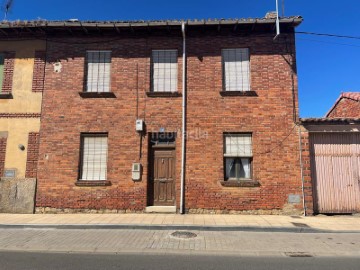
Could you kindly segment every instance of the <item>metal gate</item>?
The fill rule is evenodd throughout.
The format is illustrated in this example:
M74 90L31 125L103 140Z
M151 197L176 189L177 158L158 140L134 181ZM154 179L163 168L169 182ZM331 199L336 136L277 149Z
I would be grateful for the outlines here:
M311 164L312 177L314 185L314 199L316 212L321 213L349 213L360 212L360 133L311 133L310 138Z

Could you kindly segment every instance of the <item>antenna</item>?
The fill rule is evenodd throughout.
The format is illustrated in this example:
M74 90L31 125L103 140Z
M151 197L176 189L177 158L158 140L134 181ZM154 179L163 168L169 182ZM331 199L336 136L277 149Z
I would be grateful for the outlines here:
M278 0L276 0L276 37L275 35L274 40L276 40L280 34L280 26L279 13L279 9Z
M14 0L6 0L3 7L5 12L4 19L5 21L7 18L8 14L12 7L14 2Z

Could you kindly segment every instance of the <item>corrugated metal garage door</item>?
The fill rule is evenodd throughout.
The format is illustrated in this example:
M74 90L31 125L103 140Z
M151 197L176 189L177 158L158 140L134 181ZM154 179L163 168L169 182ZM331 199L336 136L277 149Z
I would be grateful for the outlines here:
M356 133L314 133L310 135L311 153L312 177L314 182L315 192L315 205L318 213L349 213L360 212L360 134Z

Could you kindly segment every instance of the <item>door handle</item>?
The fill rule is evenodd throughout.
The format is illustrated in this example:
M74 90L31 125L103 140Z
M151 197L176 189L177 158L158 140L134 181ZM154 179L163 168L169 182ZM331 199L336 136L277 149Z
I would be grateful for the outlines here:
M162 179L158 181L161 183L166 183L168 181L164 179Z

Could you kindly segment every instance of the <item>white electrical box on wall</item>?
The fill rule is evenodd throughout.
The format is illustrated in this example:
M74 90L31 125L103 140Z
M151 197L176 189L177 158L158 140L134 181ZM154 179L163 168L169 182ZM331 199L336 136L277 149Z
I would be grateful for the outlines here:
M144 121L141 119L137 119L136 122L136 131L140 131L139 132L143 131L144 127Z
M140 181L141 179L142 165L139 163L133 163L132 166L132 180L135 181Z

